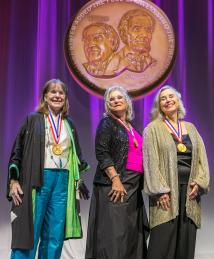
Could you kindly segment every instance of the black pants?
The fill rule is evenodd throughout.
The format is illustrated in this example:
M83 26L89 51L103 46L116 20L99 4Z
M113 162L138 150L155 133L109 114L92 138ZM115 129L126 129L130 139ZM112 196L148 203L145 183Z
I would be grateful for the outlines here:
M185 207L186 198L187 190L187 185L182 184L184 185L180 185L180 191L179 212L179 216L175 219L168 222L155 227L151 231L147 259L194 259L195 248L196 234L197 229L194 223L186 216Z

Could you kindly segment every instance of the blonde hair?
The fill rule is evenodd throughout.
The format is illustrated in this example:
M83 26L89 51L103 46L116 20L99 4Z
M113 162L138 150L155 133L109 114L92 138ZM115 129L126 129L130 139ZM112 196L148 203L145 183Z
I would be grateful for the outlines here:
M133 105L132 106L132 101L129 95L128 94L127 90L121 86L117 85L116 85L109 87L106 91L104 97L105 107L105 111L104 116L105 116L111 113L109 105L110 94L115 91L119 91L121 93L125 100L127 104L126 117L127 120L129 121L133 120L134 116Z
M178 113L178 119L183 119L185 117L186 113L186 111L184 107L183 103L181 99L181 94L174 88L168 85L165 85L159 90L155 97L152 109L150 114L151 120L154 120L158 118L163 118L165 116L163 112L161 111L160 106L160 95L163 91L168 89L172 90L175 94L179 102Z
M39 104L37 108L36 109L37 112L42 113L47 115L49 114L48 105L46 101L45 102L45 97L48 92L49 92L52 85L56 85L57 84L61 85L62 89L65 94L65 101L64 105L62 109L62 118L64 118L68 116L69 108L68 93L68 89L66 85L59 79L52 79L48 81L47 81L44 86L42 91Z

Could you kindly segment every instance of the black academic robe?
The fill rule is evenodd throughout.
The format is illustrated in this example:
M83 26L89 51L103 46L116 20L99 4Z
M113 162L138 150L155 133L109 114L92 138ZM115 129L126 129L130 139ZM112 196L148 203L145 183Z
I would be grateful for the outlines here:
M43 183L44 156L45 148L45 125L44 114L35 112L28 115L19 132L15 140L12 150L8 168L10 168L11 164L15 164L19 170L19 174L18 178L24 194L22 198L22 204L18 206L12 205L11 214L17 216L12 223L12 241L11 248L13 249L17 248L22 249L32 249L34 244L33 212L32 207L32 189L35 187L41 187ZM77 155L80 161L80 171L84 170L88 165L82 158L81 151L76 130L70 118L67 118L72 131L73 132ZM11 202L11 198L9 194L9 187L10 179L18 177L13 173L15 172L9 170L7 190L7 197Z

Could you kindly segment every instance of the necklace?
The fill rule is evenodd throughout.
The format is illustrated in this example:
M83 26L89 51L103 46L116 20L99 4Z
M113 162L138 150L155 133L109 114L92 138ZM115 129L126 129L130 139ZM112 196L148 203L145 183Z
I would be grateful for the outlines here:
M179 119L177 123L178 125L178 130L176 130L172 124L168 119L164 118L163 120L172 133L178 141L177 147L178 151L179 151L183 153L187 151L187 149L186 145L182 143L182 129L180 120Z
M50 157L51 159L54 163L56 167L57 168L58 168L62 169L66 167L69 161L69 151L66 159L66 160L63 164L63 162L60 156L61 155L57 155L58 159L58 162L55 160L54 155L56 155L53 151L53 147L51 150L51 144L49 130L47 123L47 119L45 119L45 125L47 140L48 140L47 143L46 147L49 151Z
M60 144L59 144L61 132L62 121L61 114L58 115L57 122L57 127L56 125L52 114L49 110L48 121L50 125L51 130L53 138L55 143L52 148L53 153L58 156L62 154L62 148Z

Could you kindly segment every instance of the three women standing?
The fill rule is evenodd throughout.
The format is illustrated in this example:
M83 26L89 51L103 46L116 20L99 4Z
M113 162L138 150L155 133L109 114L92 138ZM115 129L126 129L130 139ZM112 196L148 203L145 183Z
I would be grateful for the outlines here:
M160 89L155 100L152 112L152 121L144 131L143 159L144 167L142 161L142 137L131 123L133 116L132 102L125 89L116 85L108 89L105 94L105 108L106 112L97 129L95 148L98 163L94 181L94 185L89 217L86 253L85 259L99 259L103 258L120 259L194 259L196 232L201 220L200 207L200 199L202 194L208 192L209 182L209 173L206 153L202 139L193 124L184 121L185 111L180 95L174 88L167 86ZM82 158L77 135L74 125L68 116L68 107L67 87L59 80L54 79L47 82L43 90L39 107L36 113L30 114L20 130L13 147L9 164L8 189L8 199L13 201L11 214L12 226L12 249L11 258L34 258L36 253L37 245L40 238L39 258L60 258L62 246L64 238L81 237L81 226L77 206L75 193L80 175L80 171L86 170L88 165ZM144 188L150 198L150 218L151 234L147 256L146 240L148 229L146 214L142 196L143 180L143 166L145 174Z

